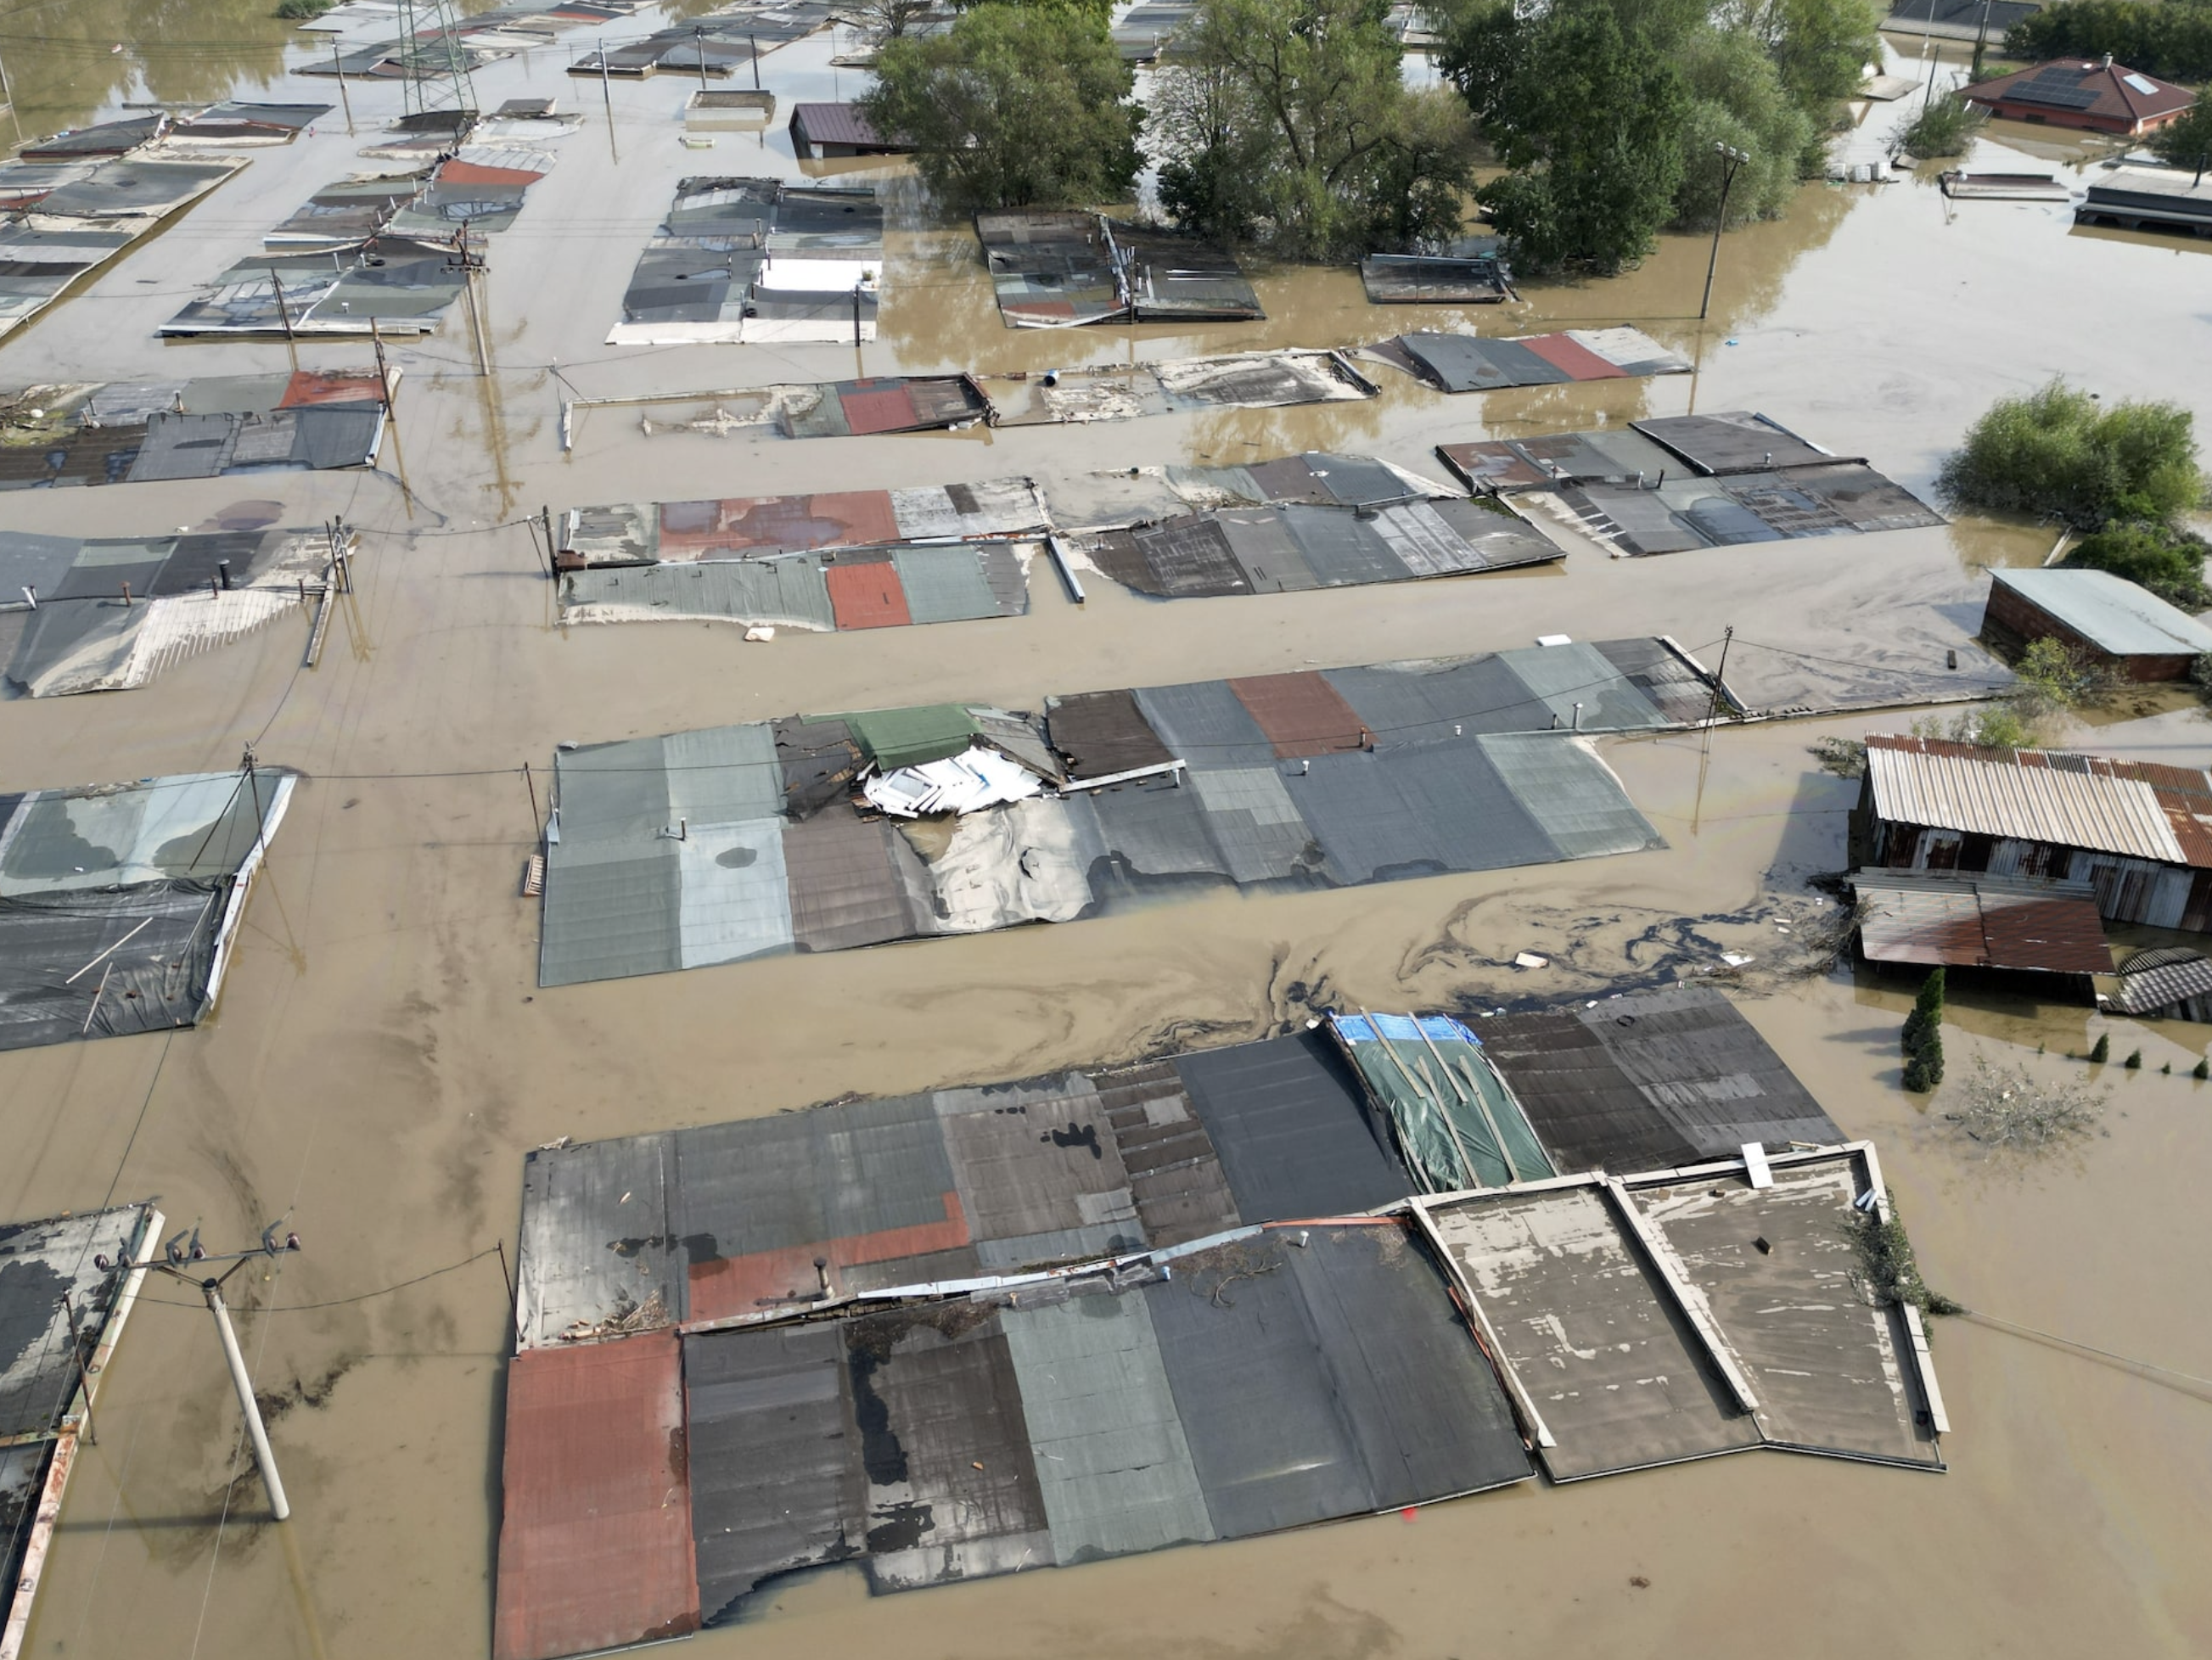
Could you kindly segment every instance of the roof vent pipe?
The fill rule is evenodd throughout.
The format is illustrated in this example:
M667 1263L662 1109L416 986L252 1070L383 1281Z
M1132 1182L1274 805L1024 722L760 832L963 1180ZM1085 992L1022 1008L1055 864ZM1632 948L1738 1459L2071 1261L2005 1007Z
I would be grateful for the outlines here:
M2106 70L2110 70L2113 65L2113 55L2108 52L2103 54L2100 67Z

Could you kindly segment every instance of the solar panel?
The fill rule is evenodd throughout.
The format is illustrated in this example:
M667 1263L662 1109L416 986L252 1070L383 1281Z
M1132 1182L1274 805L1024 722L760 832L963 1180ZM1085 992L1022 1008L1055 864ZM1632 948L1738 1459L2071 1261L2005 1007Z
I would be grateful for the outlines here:
M2083 72L2071 70L2046 70L2012 88L2008 95L2016 100L2036 103L2064 109L2087 109L2096 101L2097 89L2083 84Z

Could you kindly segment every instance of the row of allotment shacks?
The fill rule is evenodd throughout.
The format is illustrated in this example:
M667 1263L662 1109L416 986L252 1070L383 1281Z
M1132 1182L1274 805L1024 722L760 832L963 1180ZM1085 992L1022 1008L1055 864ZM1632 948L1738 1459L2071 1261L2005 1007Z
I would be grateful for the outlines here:
M1723 996L1695 988L1497 1019L1347 1012L1237 1047L538 1152L526 1164L516 1355L509 1373L495 1645L500 1660L535 1660L686 1632L734 1617L784 1575L851 1563L881 1592L1242 1536L1455 1498L1546 1475L1561 1481L1767 1446L1936 1470L1947 1425L1917 1313L1865 1291L1854 1233L1887 1213L1875 1150L1843 1135Z

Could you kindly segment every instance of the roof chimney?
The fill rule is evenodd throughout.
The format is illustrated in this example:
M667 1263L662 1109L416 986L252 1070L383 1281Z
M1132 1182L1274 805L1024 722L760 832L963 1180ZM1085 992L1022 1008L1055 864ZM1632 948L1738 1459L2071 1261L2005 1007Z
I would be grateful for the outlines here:
M2104 54L2100 66L2102 70L2110 70L2113 65L2113 58L2112 52L2108 52Z

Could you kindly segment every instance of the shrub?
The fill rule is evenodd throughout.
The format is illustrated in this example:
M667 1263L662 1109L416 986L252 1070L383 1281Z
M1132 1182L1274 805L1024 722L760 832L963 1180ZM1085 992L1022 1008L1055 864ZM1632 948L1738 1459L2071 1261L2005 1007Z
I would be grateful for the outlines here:
M2138 1049L2131 1050L2123 1063L2124 1068L2134 1070L2142 1068L2143 1063L2142 1052Z
M2212 1077L2212 1058L2201 1058L2191 1071L2191 1077L2201 1081Z
M2087 1057L2091 1063L2100 1064L2108 1061L2110 1054L2110 1042L2108 1034L2100 1034Z
M1923 161L1959 156L1990 119L1986 110L1951 96L1929 100L1913 118L1899 124L1889 137L1888 149L1893 157L1904 153Z
M2136 522L2112 525L2087 537L2068 554L2067 566L2103 569L2143 587L2185 610L2197 612L2212 605L2212 591L2203 581L2206 546L2194 537L2159 524Z
M1936 481L1939 492L1954 506L2050 515L2082 530L2098 530L2115 521L2165 521L2197 507L2205 497L2206 480L2197 466L2191 414L2182 404L2121 400L2106 408L2088 394L2056 380L2027 396L2000 399L1969 429L1962 447L1946 459Z

